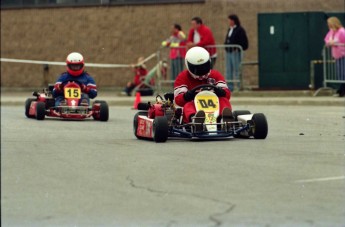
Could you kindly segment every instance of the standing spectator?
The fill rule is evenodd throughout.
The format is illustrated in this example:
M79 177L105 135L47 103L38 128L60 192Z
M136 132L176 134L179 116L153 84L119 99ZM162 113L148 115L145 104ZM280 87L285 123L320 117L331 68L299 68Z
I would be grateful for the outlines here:
M327 46L330 46L332 49L332 55L335 60L336 64L336 75L338 80L340 80L345 81L345 30L340 21L337 17L330 17L327 21L329 29L329 31L326 36L324 40ZM339 88L337 92L339 94L339 98L345 96L345 84L343 83L342 83Z
M162 42L162 46L165 47L170 47L170 54L169 56L171 60L171 80L175 80L178 74L183 70L184 64L184 59L186 52L185 46L186 44L186 36L182 30L182 27L178 24L174 24L172 27L171 32L171 36L166 40Z
M213 68L216 62L217 55L215 47L207 47L205 46L215 45L215 40L212 32L209 27L203 24L202 19L199 17L193 17L191 21L191 28L189 31L187 42L187 49L190 49L191 47L198 46L205 48L209 53L211 58L211 69Z
M240 77L239 79L240 71L240 66L242 59L243 54L239 48L234 47L232 48L229 47L225 49L226 51L226 79L232 81L237 81L235 82L230 82L229 87L231 90L240 88ZM241 25L238 16L234 14L231 14L228 16L229 28L227 31L224 44L227 45L240 45L243 51L248 49L248 40L245 29Z

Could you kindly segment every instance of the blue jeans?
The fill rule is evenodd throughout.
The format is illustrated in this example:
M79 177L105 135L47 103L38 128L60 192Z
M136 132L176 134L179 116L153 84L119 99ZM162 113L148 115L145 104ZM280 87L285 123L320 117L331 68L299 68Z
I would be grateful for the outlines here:
M336 64L336 79L339 80L345 80L345 57L343 57L335 60Z
M184 59L182 58L174 58L176 59L171 59L171 79L174 80L175 80L179 73L183 70L184 64Z
M61 101L65 99L63 95L59 96L58 95L55 99L55 106L60 106ZM84 99L86 99L87 100L89 105L90 105L90 99L88 95L89 94L82 93L81 95L81 99L79 101L78 105L80 105L80 102Z
M239 51L234 51L230 52L226 52L226 80L229 81L228 86L231 91L233 91L234 87L234 84L239 90L240 86L240 73L241 55Z
M335 60L336 66L336 80L338 80L345 81L345 57L343 57ZM342 97L345 96L345 83L340 83L340 84L339 88L337 92L341 98Z

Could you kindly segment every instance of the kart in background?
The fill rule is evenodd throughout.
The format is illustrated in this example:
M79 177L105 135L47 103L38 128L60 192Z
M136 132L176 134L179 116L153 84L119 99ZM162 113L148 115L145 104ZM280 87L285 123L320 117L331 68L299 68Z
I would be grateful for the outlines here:
M25 103L25 115L29 118L35 118L38 120L44 120L46 116L50 117L54 117L66 119L83 119L88 118L92 116L95 120L104 121L108 121L109 115L109 110L108 105L105 101L101 101L97 100L92 104L92 107L88 106L83 106L79 105L81 97L81 87L78 83L74 81L69 81L63 88L63 92L66 103L66 105L55 106L55 99L52 95L52 91L55 85L50 85L41 92L36 91L32 94L37 98L28 98Z
M233 119L231 122L224 122L219 117L219 99L211 90L216 87L208 84L195 87L192 91L196 92L200 90L194 99L196 110L202 110L206 113L205 123L183 122L183 108L175 106L173 100L174 96L171 92L164 95L164 99L159 94L156 98L156 103L138 103L138 110L141 110L134 115L133 125L134 135L139 139L152 139L156 142L165 142L169 137L192 138L217 138L226 137L245 138L266 139L268 132L268 125L265 115L261 113L256 113L252 114L247 110L232 111ZM197 124L202 125L202 131L196 131Z

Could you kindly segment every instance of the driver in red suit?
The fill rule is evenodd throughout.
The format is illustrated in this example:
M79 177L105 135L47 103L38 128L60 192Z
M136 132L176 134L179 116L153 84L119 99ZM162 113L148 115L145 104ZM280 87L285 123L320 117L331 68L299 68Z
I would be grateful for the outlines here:
M67 68L67 72L62 73L58 79L54 86L53 92L53 96L55 99L55 105L58 106L62 105L66 105L66 100L65 102L63 91L63 87L70 81L74 81L78 83L81 87L82 94L79 105L89 106L89 98L94 99L97 95L97 88L94 80L89 74L84 71L85 66L83 57L80 53L74 52L68 55L66 59Z
M205 119L205 112L201 110L196 113L196 109L194 103L194 98L197 93L191 91L194 87L205 84L210 84L216 86L215 93L219 99L221 117L223 118L223 122L228 122L233 120L232 110L230 102L231 91L228 88L224 78L219 71L212 69L211 71L211 64L209 52L201 47L194 47L189 49L185 57L185 63L187 70L182 71L175 80L174 87L174 100L177 105L183 107L183 122L189 122L204 123ZM197 131L201 131L201 129L197 127Z

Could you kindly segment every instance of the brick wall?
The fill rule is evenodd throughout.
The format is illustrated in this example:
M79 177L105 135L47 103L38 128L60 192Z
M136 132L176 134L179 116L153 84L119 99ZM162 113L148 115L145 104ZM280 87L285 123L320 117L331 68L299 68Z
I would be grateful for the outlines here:
M250 47L245 54L245 61L256 61L258 57L257 36L257 13L266 12L337 11L344 11L344 0L288 0L207 0L206 3L192 4L176 4L100 7L50 8L38 9L1 10L1 57L8 58L28 59L54 61L64 61L67 54L72 51L78 51L83 54L87 62L98 63L105 63L126 64L135 62L139 56L147 56L159 49L161 41L168 37L171 24L178 23L182 25L183 29L187 34L191 17L200 16L213 31L218 44L222 45L227 27L227 14L236 13L239 17L243 26L246 30L249 38ZM1 63L1 87L41 87L43 82L43 65L38 65L11 63ZM100 87L117 86L123 86L127 81L132 79L132 72L128 69L110 69L88 68L89 73L93 75ZM257 85L258 81L257 67L249 67L244 70L245 84L250 85ZM51 66L47 75L48 82L54 82L56 78L65 68L61 66ZM150 62L150 66L155 62Z

